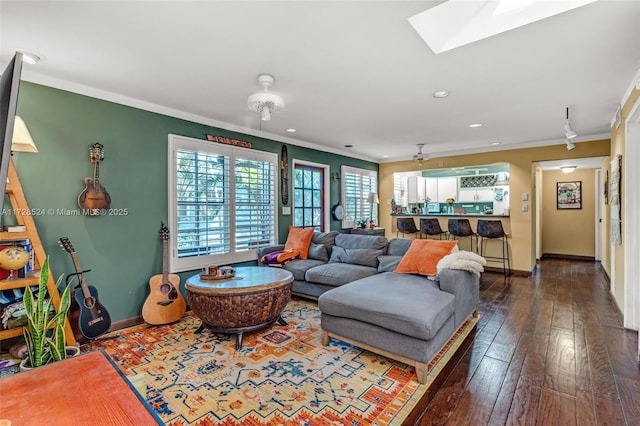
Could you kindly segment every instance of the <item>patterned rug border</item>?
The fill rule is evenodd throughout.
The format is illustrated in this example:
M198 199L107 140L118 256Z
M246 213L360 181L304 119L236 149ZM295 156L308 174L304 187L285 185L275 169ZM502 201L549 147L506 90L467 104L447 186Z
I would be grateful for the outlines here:
M401 425L420 401L430 387L460 347L479 321L479 317L470 316L456 332L429 364L429 372L427 376L427 382L419 385L414 369L404 364L356 347L361 352L361 356L380 358L387 360L389 365L397 365L406 367L410 378L403 392L406 398L392 399L402 406L389 412L386 410L392 406L388 405L375 416L365 423L358 422L357 424L386 425ZM122 365L123 360L117 360L118 352L112 347L113 354L109 352L110 343L115 338L142 330L153 328L143 323L109 333L99 340L83 345L83 352L88 352L102 347L124 375L130 377L137 367ZM168 425L178 424L209 425L211 420L205 413L202 417L189 421L181 415L166 420ZM291 302L298 303L305 303L317 311L317 303L312 301L295 299ZM244 424L243 421L226 418L218 421L228 424ZM353 346L344 342L337 341L337 345ZM188 312L185 316L195 317L192 312ZM235 336L228 336L229 340L235 341ZM153 393L155 389L149 388L147 383L147 390ZM254 424L272 424L267 422L257 422ZM152 398L147 396L147 401L152 403ZM291 356L297 356L294 351ZM317 424L316 421L307 424ZM160 411L154 410L160 415ZM332 345L336 342L334 338ZM304 410L305 406L300 407ZM289 304L285 310L289 308ZM176 331L172 329L172 333Z

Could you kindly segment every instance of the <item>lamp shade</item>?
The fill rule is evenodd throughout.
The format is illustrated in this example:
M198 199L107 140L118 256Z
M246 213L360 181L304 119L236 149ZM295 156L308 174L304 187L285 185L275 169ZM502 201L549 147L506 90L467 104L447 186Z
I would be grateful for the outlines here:
M11 149L12 151L38 153L38 150L24 121L19 116L15 116L15 122Z
M368 202L374 204L379 204L380 201L376 192L370 192L370 193L368 197Z

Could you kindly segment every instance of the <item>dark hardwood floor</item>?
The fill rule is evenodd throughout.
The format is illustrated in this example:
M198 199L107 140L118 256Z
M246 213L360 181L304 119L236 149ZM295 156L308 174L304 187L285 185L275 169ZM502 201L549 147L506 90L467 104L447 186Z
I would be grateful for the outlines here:
M406 423L427 425L640 425L640 369L636 358L638 333L623 328L622 321L609 293L607 278L598 263L572 260L551 259L542 261L535 276L504 278L501 274L485 272L481 280L480 323L422 401L421 407L414 411Z

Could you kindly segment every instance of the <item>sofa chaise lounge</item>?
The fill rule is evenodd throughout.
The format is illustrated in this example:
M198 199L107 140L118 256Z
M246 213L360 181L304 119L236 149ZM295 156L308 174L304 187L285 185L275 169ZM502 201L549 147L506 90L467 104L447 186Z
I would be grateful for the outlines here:
M312 244L325 246L328 250L325 260L311 258L293 260L282 266L294 274L293 292L304 297L318 298L318 306L321 312L322 344L328 345L332 337L402 362L415 367L419 382L424 383L427 377L429 363L471 315L477 315L477 306L479 302L479 274L467 270L447 269L440 271L437 278L420 275L394 272L405 254L412 244L412 240L395 238L390 241L383 237L347 234L315 233ZM272 246L261 250L263 254L282 246ZM310 248L310 254L318 247Z

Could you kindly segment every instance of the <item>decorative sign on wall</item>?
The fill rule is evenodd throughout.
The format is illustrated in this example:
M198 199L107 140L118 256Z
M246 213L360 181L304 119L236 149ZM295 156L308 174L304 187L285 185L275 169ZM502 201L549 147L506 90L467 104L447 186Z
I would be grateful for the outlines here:
M620 188L622 160L622 156L620 155L611 161L611 178L609 192L609 198L611 211L610 214L610 225L611 223L610 238L611 242L615 244L621 244L621 195Z
M250 142L219 136L206 134L206 136L208 141L210 141L224 144L231 145L244 148L253 149L252 143Z

